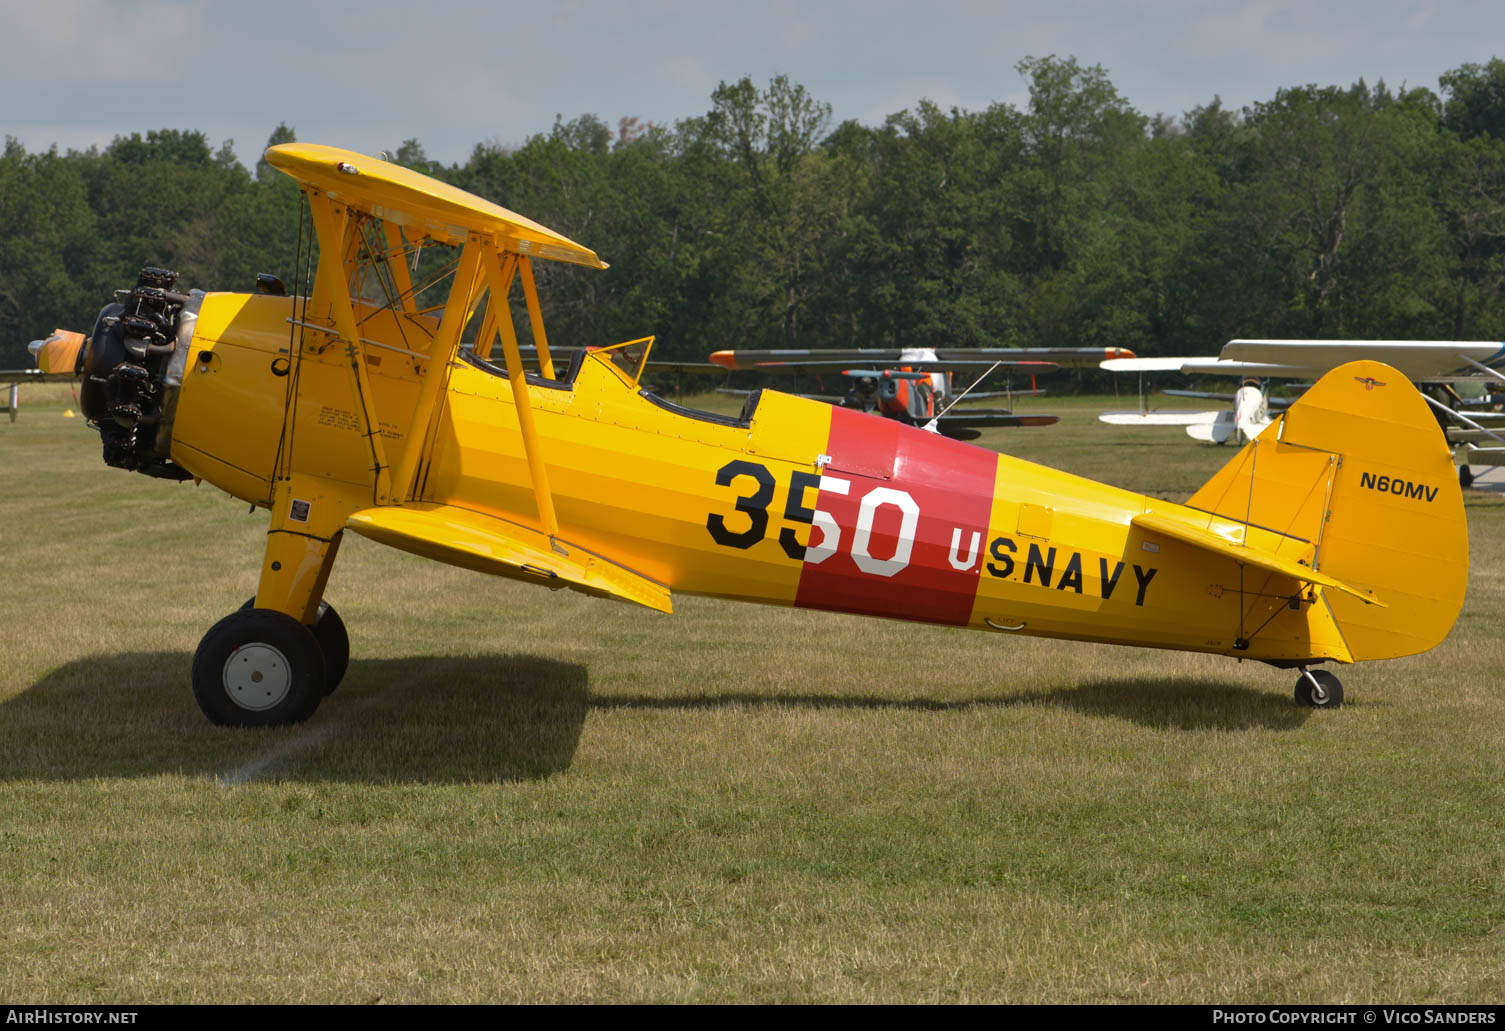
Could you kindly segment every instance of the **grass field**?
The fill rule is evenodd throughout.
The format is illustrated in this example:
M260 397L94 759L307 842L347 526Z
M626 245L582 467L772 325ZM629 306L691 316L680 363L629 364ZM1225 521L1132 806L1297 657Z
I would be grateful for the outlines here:
M1347 706L1320 714L1292 704L1293 674L1221 658L1031 640L681 597L672 617L437 566L356 538L345 543L328 593L351 629L353 661L343 686L305 726L272 732L218 730L202 718L189 691L190 659L203 630L254 592L266 521L218 492L107 469L64 390L31 389L17 423L0 423L0 626L0 997L11 1002L373 1001L1146 1002L1500 1001L1505 989L1505 493L1468 492L1473 562L1468 602L1450 639L1428 655L1345 670ZM1118 431L1092 419L1110 400L1077 397L1022 405L1064 415L1055 429L991 432L979 443L1158 496L1183 500L1234 452L1192 444L1178 429Z

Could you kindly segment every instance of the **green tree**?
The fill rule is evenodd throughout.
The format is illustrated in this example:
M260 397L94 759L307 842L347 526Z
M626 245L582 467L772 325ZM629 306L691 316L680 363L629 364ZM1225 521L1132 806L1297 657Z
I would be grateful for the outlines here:
M55 150L30 156L14 138L7 137L0 161L0 366L17 367L29 364L25 342L46 335L55 327L88 329L100 302L90 295L92 284L84 273L93 263L98 241L96 219L89 206L87 184L77 159L59 156Z
M1446 126L1465 140L1484 135L1497 139L1505 139L1505 60L1494 58L1484 64L1465 64L1442 75L1439 81L1446 96L1444 115Z
M1350 254L1366 252L1388 270L1406 265L1405 253L1377 256L1387 224L1395 222L1397 234L1414 221L1416 212L1402 213L1398 204L1406 192L1395 187L1419 161L1429 133L1435 134L1435 102L1425 90L1395 98L1382 84L1372 91L1362 81L1347 89L1307 87L1280 91L1272 102L1256 104L1245 118L1253 132L1253 180L1236 197L1231 210L1250 229L1250 244L1270 274L1257 284L1268 298L1283 294L1285 309L1278 326L1263 331L1318 336L1365 332L1360 323L1374 321L1359 317L1376 294L1345 273ZM1381 273L1373 266L1367 270L1371 278Z
M1438 141L1434 162L1429 168L1434 210L1446 233L1445 290L1436 301L1445 318L1444 333L1456 339L1491 339L1499 336L1505 323L1505 139L1482 134L1465 139L1447 132Z

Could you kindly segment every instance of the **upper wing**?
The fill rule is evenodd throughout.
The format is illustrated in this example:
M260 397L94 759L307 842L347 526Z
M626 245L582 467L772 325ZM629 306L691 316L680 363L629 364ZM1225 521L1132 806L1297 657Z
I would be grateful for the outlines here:
M1033 371L1044 371L1050 367L1085 367L1097 365L1107 359L1133 359L1133 352L1126 348L941 348L934 351L935 359L907 357L899 348L728 350L715 351L709 359L717 365L734 370L768 370L819 365L834 366L863 365L935 369L981 369L1001 360L1006 367L1012 363L1043 363Z
M1195 357L1161 357L1149 358L1114 359L1102 362L1099 367L1116 372L1180 372L1190 375L1221 375L1262 378L1298 378L1314 375L1313 367L1303 364L1246 361L1227 358Z
M971 362L982 359L993 360L1036 361L1047 362L1060 367L1095 367L1108 360L1133 360L1135 356L1133 350L1116 347L1048 348L1024 347L1020 348L941 348L936 351L937 358L944 361L956 361Z
M1225 360L1276 365L1300 370L1300 375L1321 375L1342 364L1362 358L1384 362L1413 380L1469 368L1471 361L1488 365L1505 358L1505 346L1493 341L1291 340L1269 339L1236 339L1225 345L1220 357Z
M794 371L801 369L847 369L864 364L877 367L901 367L905 370L938 372L987 370L994 367L1040 373L1057 369L1057 363L1041 360L990 359L952 359L946 360L891 358L827 359L821 351L821 357L803 358L782 358L751 362L742 353L732 360L735 364L717 361L723 368L765 372ZM731 354L733 352L716 352L712 357Z
M593 251L521 215L425 175L367 155L318 144L290 143L269 147L264 154L268 163L304 184L322 191L339 203L444 242L462 244L469 231L493 237L499 250L604 269L608 266Z

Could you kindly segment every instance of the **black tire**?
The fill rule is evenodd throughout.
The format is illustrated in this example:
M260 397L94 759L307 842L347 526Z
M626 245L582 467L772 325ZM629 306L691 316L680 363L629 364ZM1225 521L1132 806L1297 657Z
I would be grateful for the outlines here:
M323 654L325 666L325 696L332 694L343 678L348 668L350 649L348 634L345 625L335 609L326 602L321 602L316 620L311 630Z
M325 693L325 661L312 631L291 617L274 610L240 609L215 624L202 638L194 657L192 677L195 698L206 716L217 725L238 727L279 726L302 722L314 713Z
M1459 465L1459 478L1460 486L1465 489L1470 488L1474 481L1474 475L1468 465Z
M1337 676L1327 670L1313 670L1305 673L1297 680L1294 693L1297 704L1313 708L1334 709L1342 705L1344 695L1342 686Z
M348 632L337 612L327 601L321 601L315 623L310 628L323 653L325 668L325 696L332 694L339 685L347 671L350 654ZM254 596L241 606L241 611L254 608Z

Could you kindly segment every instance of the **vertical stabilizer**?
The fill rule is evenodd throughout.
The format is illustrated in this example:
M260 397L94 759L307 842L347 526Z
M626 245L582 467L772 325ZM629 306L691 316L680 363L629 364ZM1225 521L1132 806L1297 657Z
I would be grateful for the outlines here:
M1268 430L1248 445L1188 501L1187 506L1285 534L1293 551L1315 542L1314 568L1336 580L1373 593L1383 607L1337 591L1323 590L1323 597L1354 660L1389 658L1426 651L1445 639L1462 607L1468 575L1468 538L1462 499L1446 441L1431 411L1413 385L1395 369L1372 360L1346 364L1325 375Z

